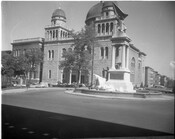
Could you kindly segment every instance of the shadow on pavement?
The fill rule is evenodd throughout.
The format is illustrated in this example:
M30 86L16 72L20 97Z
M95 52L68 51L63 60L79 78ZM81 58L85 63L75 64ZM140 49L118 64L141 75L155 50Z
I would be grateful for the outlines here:
M101 121L78 117L43 111L13 106L7 105L2 105L2 139L11 139L15 138L22 139L43 139L74 138L93 138L116 137L135 137L156 136L172 136L172 134L145 129L130 126L112 123Z

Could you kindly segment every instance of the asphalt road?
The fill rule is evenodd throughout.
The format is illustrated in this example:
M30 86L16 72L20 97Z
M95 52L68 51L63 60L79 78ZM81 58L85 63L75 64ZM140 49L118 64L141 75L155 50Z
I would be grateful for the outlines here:
M26 91L23 93L8 93L2 95L2 102L3 106L9 105L21 107L26 108L30 108L30 110L40 110L45 112L49 112L53 113L60 114L93 120L104 122L117 125L117 129L121 129L120 132L122 131L124 135L128 135L129 131L133 131L133 133L139 133L139 128L145 131L140 133L147 135L147 131L151 135L157 134L161 135L164 133L174 134L174 100L139 100L117 99L108 99L96 98L66 94L63 89L53 88L49 88L51 89L31 90ZM9 111L5 108L6 113ZM90 123L89 121L85 123ZM105 129L104 128L99 129Z

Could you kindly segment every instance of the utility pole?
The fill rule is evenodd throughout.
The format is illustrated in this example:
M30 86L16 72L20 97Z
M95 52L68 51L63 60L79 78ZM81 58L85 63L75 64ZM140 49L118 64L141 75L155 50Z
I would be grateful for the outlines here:
M91 74L91 87L90 87L92 90L93 80L93 74L94 62L94 43L92 46L92 61Z

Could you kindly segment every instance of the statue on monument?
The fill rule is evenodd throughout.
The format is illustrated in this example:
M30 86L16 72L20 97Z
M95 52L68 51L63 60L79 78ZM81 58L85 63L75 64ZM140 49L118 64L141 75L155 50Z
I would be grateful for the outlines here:
M129 14L125 14L114 2L113 4L114 12L117 18L118 23L117 24L117 31L119 34L124 33L126 33L126 29L127 29L123 21L124 21L124 20L128 15Z

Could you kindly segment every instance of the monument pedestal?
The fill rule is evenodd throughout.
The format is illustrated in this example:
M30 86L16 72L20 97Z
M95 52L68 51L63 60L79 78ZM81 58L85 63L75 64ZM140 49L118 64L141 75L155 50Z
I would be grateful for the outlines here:
M131 82L130 81L130 73L129 69L110 69L109 72L109 80L105 83L108 85L112 86L116 91L125 92L130 92L132 93L137 91L133 90L133 86Z

